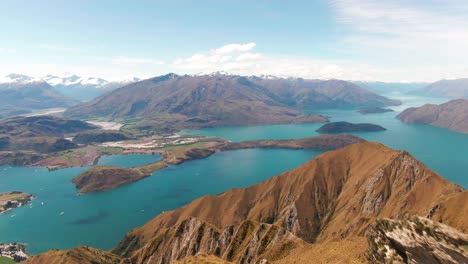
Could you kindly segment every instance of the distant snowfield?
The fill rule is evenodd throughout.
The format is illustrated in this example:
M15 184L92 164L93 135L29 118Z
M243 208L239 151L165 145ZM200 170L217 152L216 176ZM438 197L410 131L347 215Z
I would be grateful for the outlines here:
M40 116L58 114L62 113L67 109L65 108L49 108L47 109L35 110L31 113L20 115L26 117Z
M87 123L89 123L93 125L101 127L104 130L120 130L120 128L124 125L116 122L94 121L87 121Z

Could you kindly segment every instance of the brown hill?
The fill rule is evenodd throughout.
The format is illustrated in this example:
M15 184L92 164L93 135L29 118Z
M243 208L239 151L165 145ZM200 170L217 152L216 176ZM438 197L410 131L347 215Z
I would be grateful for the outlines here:
M20 262L26 264L91 264L119 264L121 260L120 257L108 252L93 248L85 246L79 247L68 250L53 250L46 252L46 253L31 257L25 261Z
M407 123L428 124L449 129L463 133L468 133L468 100L464 99L456 99L440 105L427 104L420 107L408 108L398 115L397 118Z
M207 222L220 229L240 224L247 219L258 222L270 224L281 227L308 242L327 242L355 236L363 236L368 227L378 218L392 218L397 219L414 215L429 216L434 207L451 206L440 201L463 192L463 188L449 182L427 168L405 151L395 151L377 143L357 143L341 149L320 155L296 169L270 179L262 183L243 189L234 189L216 196L205 196L177 210L164 213L149 222L145 225L130 232L113 252L142 261L159 257L164 251L148 246L150 241L190 218L195 217L201 221ZM453 222L455 227L462 223ZM453 209L443 209L447 212Z

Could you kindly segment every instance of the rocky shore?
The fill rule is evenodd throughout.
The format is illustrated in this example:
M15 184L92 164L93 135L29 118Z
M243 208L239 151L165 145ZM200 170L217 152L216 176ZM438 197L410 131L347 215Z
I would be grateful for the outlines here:
M20 262L25 260L30 257L29 256L25 251L25 245L16 243L0 243L0 257L8 258L16 262Z

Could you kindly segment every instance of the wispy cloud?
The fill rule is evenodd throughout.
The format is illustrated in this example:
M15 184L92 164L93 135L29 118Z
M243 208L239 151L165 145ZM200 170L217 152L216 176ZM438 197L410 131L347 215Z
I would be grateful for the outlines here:
M252 50L256 45L256 43L252 42L248 43L242 44L233 43L235 44L229 44L221 47L214 50L214 53L219 54L226 54L238 52L246 52Z
M365 59L372 59L386 64L388 68L400 64L402 70L408 71L425 79L434 76L442 77L447 74L455 74L468 71L468 48L468 7L465 0L431 0L423 1L419 0L405 1L401 0L389 1L365 0L334 0L331 6L335 12L335 17L338 24L344 27L348 33L340 39L343 51ZM392 69L393 72L399 69ZM404 73L394 73L402 75Z

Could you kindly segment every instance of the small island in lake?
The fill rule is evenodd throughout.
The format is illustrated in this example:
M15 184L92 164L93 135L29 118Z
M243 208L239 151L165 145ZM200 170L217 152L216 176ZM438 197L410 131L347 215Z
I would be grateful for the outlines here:
M367 108L362 108L357 111L361 114L370 114L379 113L394 112L394 110L386 108L378 107L371 107Z
M33 195L27 193L15 191L11 192L3 193L0 193L0 213L6 212L7 211L24 205L30 202L34 197Z
M322 126L318 129L316 131L320 133L335 133L356 132L365 132L382 131L387 130L383 127L378 125L367 123L360 123L356 124L342 121L340 122L331 122L326 124Z

